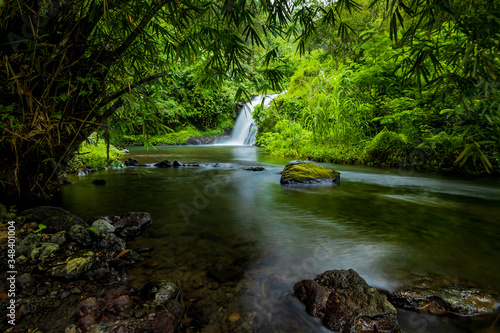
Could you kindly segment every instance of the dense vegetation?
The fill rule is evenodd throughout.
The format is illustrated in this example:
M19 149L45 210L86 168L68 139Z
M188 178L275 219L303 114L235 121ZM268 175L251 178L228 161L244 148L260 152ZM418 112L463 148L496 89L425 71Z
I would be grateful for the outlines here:
M254 116L259 126L258 140L268 153L280 156L289 156L341 163L353 163L413 169L417 168L470 173L498 172L500 164L499 119L500 99L498 77L500 73L498 54L499 21L497 15L500 5L485 1L474 2L475 8L459 1L450 3L449 12L441 13L434 7L421 3L412 8L411 14L399 12L396 20L384 20L382 7L375 6L351 16L347 23L354 33L344 36L335 34L330 27L322 28L315 39L306 44L308 55L296 60L298 67L290 81L287 94L280 96L271 108L257 111Z
M155 144L179 142L192 135L216 135L229 128L234 118L233 103L253 93L287 91L269 110L259 110L255 115L259 125L259 141L270 154L305 157L338 162L464 171L474 173L499 169L499 66L500 5L497 1L419 0L342 0L327 2L305 1L225 1L191 0L111 1L89 0L59 1L21 1L7 0L0 3L0 108L1 115L0 178L2 193L12 196L47 196L85 139L95 132L107 142Z

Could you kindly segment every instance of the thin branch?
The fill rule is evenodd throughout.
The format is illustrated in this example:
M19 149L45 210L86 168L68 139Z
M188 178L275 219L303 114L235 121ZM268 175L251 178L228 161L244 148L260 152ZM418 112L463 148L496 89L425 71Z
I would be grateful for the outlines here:
M107 66L113 63L115 59L121 56L132 44L139 34L143 32L144 28L148 25L155 15L157 15L158 11L166 4L167 0L159 0L155 6L144 16L142 20L139 24L132 32L122 44L113 52L109 54L106 58L100 62L106 66Z
M168 71L162 73L156 74L145 78L138 81L118 91L112 95L102 101L98 106L98 108L102 107L108 103L118 98L124 94L130 91L147 82L151 81L155 79L169 75Z
M104 120L105 120L110 116L119 108L123 105L124 101L122 99L118 99L114 104L105 111L101 117L100 123Z

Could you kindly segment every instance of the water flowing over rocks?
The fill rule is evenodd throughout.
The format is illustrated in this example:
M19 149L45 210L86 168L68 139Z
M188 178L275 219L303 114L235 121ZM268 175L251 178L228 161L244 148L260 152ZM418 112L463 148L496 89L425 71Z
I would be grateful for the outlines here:
M167 160L163 160L165 161L162 161L158 163L154 164L154 166L162 168L169 168L174 166L172 161Z
M111 216L96 218L86 222L64 209L46 206L33 208L11 218L16 219L18 243L16 247L16 268L18 273L16 277L16 325L12 327L4 320L0 321L0 331L8 331L12 333L30 332L37 328L37 332L72 332L76 333L93 332L138 332L173 333L179 330L181 318L184 314L184 308L176 299L181 291L175 284L163 280L154 298L144 298L137 288L128 282L127 267L144 259L138 252L126 248L126 242L121 238L135 236L151 224L151 217L148 213L132 212L122 216ZM0 307L6 308L10 298L0 291ZM47 223L47 229L35 231L40 223ZM55 223L56 219L63 224L64 229ZM6 272L1 273L4 280Z
M263 167L244 167L241 169L248 171L262 171L266 169Z
M313 280L303 280L294 285L294 295L305 304L307 312L311 315L320 318L324 326L336 332L401 332L397 320L397 311L375 288L369 286L353 269L348 270L330 270L319 275Z
M430 274L406 274L404 278L404 284L392 292L386 292L391 303L398 307L441 315L449 314L471 316L486 315L495 313L499 307L499 294L495 291L488 287L481 286L471 281L455 280L449 280L441 276Z
M125 166L137 166L139 164L138 160L132 158L128 158L128 159L124 161Z
M283 169L280 181L281 184L289 185L306 184L336 184L340 183L340 173L334 170L310 163L293 163L288 165Z

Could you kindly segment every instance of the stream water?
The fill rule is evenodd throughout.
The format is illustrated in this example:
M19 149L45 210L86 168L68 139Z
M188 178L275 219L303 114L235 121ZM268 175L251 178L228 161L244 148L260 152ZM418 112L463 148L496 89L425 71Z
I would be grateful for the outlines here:
M341 173L341 184L336 187L322 186L284 187L279 184L280 172L290 160L266 156L259 148L236 146L183 146L152 149L132 147L128 156L137 159L141 163L155 163L166 159L201 164L201 167L149 168L150 173L144 175L133 168L107 171L79 178L78 183L63 187L59 199L61 206L85 218L102 215L119 215L131 211L148 211L153 217L153 226L135 240L127 242L129 248L152 248L145 261L130 270L130 277L139 288L148 280L165 279L181 285L182 301L187 309L186 331L221 332L232 331L257 332L327 332L318 321L306 314L303 305L289 294L294 283L330 269L354 269L372 286L391 290L406 272L433 273L449 279L463 278L489 285L500 291L500 180L491 178L477 179L452 178L417 172L327 164ZM494 318L480 321L469 318L436 317L399 310L400 323L404 332L487 332ZM266 170L258 172L241 169L250 166L262 166ZM90 182L97 178L106 180L106 186L96 186Z

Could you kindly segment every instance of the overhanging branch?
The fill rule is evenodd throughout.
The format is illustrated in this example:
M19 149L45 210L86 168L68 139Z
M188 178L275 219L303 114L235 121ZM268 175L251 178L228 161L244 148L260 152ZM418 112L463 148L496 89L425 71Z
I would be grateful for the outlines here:
M100 62L106 66L107 66L114 62L118 58L130 47L139 34L143 32L144 28L148 25L155 15L157 15L158 11L164 6L167 1L165 0L158 0L155 6L146 14L138 25L127 38L116 50L111 53L107 55L107 57Z
M147 82L151 81L155 79L169 75L168 71L162 73L156 74L140 80L134 83L129 86L118 91L112 95L102 101L98 106L98 108L102 107L107 104L118 98L124 94L130 91Z

